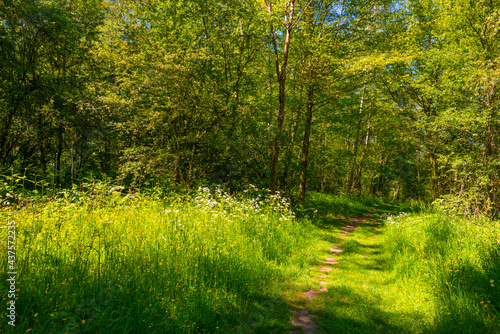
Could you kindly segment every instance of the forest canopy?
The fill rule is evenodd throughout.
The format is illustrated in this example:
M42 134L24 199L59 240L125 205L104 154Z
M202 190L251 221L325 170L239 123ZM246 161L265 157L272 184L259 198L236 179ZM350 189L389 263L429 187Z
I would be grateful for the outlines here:
M60 187L70 187L85 178L111 178L132 191L152 184L168 189L187 189L216 183L234 191L249 183L295 194L303 201L307 189L335 193L372 195L399 200L417 199L449 206L465 214L497 214L500 204L499 112L500 46L500 0L347 1L274 0L147 0L1 0L0 5L0 166L2 174L21 175L27 179L26 187L34 187L35 180L51 180Z

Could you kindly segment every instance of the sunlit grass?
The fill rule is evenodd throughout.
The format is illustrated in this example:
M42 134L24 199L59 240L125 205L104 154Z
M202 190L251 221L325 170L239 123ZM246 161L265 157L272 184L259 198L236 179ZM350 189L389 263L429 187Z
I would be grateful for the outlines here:
M193 198L176 201L161 201L139 196L86 196L60 199L16 209L6 208L0 212L2 222L15 221L17 237L18 305L15 332L24 332L30 329L39 333L73 332L104 333L170 333L231 332L259 326L270 328L283 326L279 318L287 319L287 309L279 306L283 301L276 297L279 282L286 278L291 279L306 270L308 241L308 222L296 223L286 199L261 195L232 197L219 190L214 193L202 188ZM263 304L277 305L278 321L261 310ZM2 304L8 302L4 287L1 294ZM6 257L1 257L0 268L7 268ZM2 332L13 330L2 323ZM6 238L2 238L0 247L6 248Z
M362 215L370 211L376 210L384 212L415 211L420 207L414 203L403 204L386 201L377 197L354 196L340 195L335 195L324 193L310 192L303 208L305 214L313 212L314 210L318 211L319 215L324 218L337 219L354 217Z
M417 215L400 215L396 217L389 217L387 227L388 251L391 255L390 262L398 278L403 282L402 287L408 298L415 298L424 294L429 301L428 313L433 319L432 330L441 333L500 333L500 289L496 282L500 281L500 223L496 221L475 221L447 215L443 213L424 213Z
M320 295L307 307L317 316L320 333L500 333L500 291L497 284L500 280L500 224L494 221L471 221L438 212L400 213L400 211L417 212L414 205L406 206L374 200L353 198L350 203L340 197L323 194L315 197L321 204L318 215L324 217L316 224L322 227L323 239L334 245L341 241L343 253L332 255L324 251L328 244L322 244L323 250L317 249L316 253L320 258L335 257L339 262L335 269L323 278L319 278L321 264L316 265L313 280L321 279L327 282L328 292ZM373 210L377 204L379 210L371 215L374 219L359 225L355 231L342 238L342 227L348 224L346 220L335 218L335 213L347 208L346 217Z
M404 206L374 198L336 196L312 193L303 206L295 208L296 218L287 200L252 187L238 195L229 195L219 190L200 189L195 195L165 199L138 194L121 196L116 189L100 189L98 184L91 192L61 191L58 197L46 197L14 207L1 208L2 236L0 247L7 248L6 222L16 221L17 316L15 329L1 322L0 332L73 333L278 333L289 330L293 309L306 306L317 315L318 329L324 333L499 333L500 287L500 226L498 222L469 221L439 213L423 213L404 214L399 211L416 212L415 205ZM345 237L340 237L347 219L372 211L372 218ZM319 288L319 275L325 275L328 292L321 294L309 305L300 297L300 292ZM340 263L328 274L319 271L326 257L335 257ZM7 304L7 289L4 269L1 302ZM343 253L332 255L328 249L341 241ZM7 256L0 258L0 266L7 269ZM5 319L6 308L0 312Z
M391 271L388 265L388 255L384 249L386 240L380 233L382 228L381 222L374 219L367 221L341 240L343 252L334 256L339 262L336 268L326 277L328 291L315 302L316 308L314 312L319 316L319 327L323 333L415 333L425 327L421 313L421 307L425 307L425 303L420 300L409 300L402 291L396 275Z

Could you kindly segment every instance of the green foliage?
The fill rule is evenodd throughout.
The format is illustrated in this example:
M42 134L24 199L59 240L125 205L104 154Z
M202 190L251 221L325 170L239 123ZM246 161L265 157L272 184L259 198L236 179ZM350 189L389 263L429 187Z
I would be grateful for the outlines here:
M194 189L201 185L219 184L233 191L242 190L246 184L266 185L272 174L281 189L303 200L305 189L343 194L370 195L393 200L415 200L438 203L464 215L497 217L500 201L499 116L499 1L370 1L366 2L324 1L295 1L295 14L285 74L276 76L276 65L282 65L286 34L281 25L274 24L276 50L271 40L269 22L284 22L287 1L277 1L269 14L263 1L210 0L204 1L126 0L117 2L100 0L17 0L0 2L0 167L25 175L30 188L42 178L53 184L50 188L72 187L91 175L116 177L126 189L156 188L155 194L170 189ZM280 106L283 123L275 121ZM271 164L278 167L270 173Z
M46 203L35 203L21 209L3 208L0 213L3 222L16 221L16 262L19 281L16 286L20 291L16 304L18 312L15 331L52 332L61 331L135 333L184 333L283 330L290 315L281 307L285 302L276 295L279 282L299 276L308 260L309 226L298 222L293 215L286 200L277 196L231 196L218 189L212 192L206 188L200 190L192 197L156 201L140 193L124 196L120 194L120 190L103 183L85 184L88 196L75 190L61 192L59 197ZM9 333L12 329L2 321L2 332ZM0 266L5 268L7 258L0 259ZM6 237L0 241L6 248Z

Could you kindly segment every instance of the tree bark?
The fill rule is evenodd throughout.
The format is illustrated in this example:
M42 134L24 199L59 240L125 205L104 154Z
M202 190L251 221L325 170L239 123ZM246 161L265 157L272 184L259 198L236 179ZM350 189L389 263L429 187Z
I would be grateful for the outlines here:
M302 202L305 200L306 189L307 185L307 172L308 156L310 144L310 136L312 119L314 102L314 90L311 85L308 90L307 101L306 121L305 126L303 144L302 148L301 171L300 178L299 197L299 201Z
M301 110L301 102L297 106L296 115L290 130L291 135L290 138L290 142L287 149L285 159L285 164L283 176L282 181L286 187L290 167L292 164L292 151L294 147L296 141L296 137L298 129L298 121L300 116ZM295 172L292 176L292 183L294 180Z
M357 185L361 190L361 177L364 160L364 158L368 148L369 142L370 130L371 132L370 125L371 115L370 111L368 111L368 115L367 126L366 134L364 142L364 147L359 160L358 167L353 179L350 192L351 194L356 187Z
M354 143L353 151L353 155L348 184L348 188L347 190L349 195L351 195L354 189L355 183L354 179L355 177L355 171L357 168L357 164L356 164L358 148L359 136L360 131L361 127L363 108L365 94L366 88L366 78L365 80L361 98L360 105L356 135Z
M56 179L58 184L61 185L61 179L60 175L61 169L61 159L63 148L63 129L62 125L60 125L58 131L58 143L56 157L56 173L57 175Z
M264 0L270 19L270 33L275 56L275 61L276 73L279 85L279 109L277 121L277 128L274 141L272 164L271 169L270 192L271 194L275 194L277 187L277 180L279 155L283 124L285 115L285 87L287 71L286 70L288 58L291 34L293 27L293 21L295 0L289 0L287 6L287 10L289 10L289 16L285 18L286 22L286 33L283 53L283 57L280 68L279 62L278 49L274 30L272 14L273 13L272 4L272 0Z
M432 199L434 200L438 195L437 175L436 170L436 160L434 152L431 152L429 156L429 160L431 172L432 190Z

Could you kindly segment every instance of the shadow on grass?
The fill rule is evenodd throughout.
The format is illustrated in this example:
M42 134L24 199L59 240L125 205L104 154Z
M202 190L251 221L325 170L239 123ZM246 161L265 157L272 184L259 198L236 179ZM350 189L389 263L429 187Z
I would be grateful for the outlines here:
M326 298L325 307L316 312L320 319L318 327L325 333L407 333L404 323L408 321L419 321L420 317L417 312L412 313L402 312L388 312L379 307L379 301L377 297L367 295L361 293L350 287L331 287L326 294Z
M382 257L384 253L381 245L366 245L354 240L347 240L342 244L343 254L351 257L347 260L350 266L359 268L357 270L368 270L385 271L389 268L386 260ZM352 255L358 255L363 256L364 263L354 260L355 256L349 256Z
M321 217L326 218L350 218L362 215L370 211L375 210L392 213L397 213L406 208L400 203L390 202L374 197L334 195L321 193L312 192L308 194L308 198L302 207L305 213L316 209ZM335 223L337 219L333 219L333 223Z
M139 279L137 273L124 264L137 262L131 257L124 261L123 268L115 268L116 277L98 283L95 277L86 277L86 281L75 279L63 285L52 282L54 276L36 284L25 284L19 281L17 286L23 291L16 302L17 312L16 327L7 326L5 320L0 325L0 333L23 333L31 330L35 333L170 333L280 333L290 328L289 320L292 316L291 306L271 288L265 285L273 280L262 280L263 284L252 275L252 271L259 270L242 264L241 272L232 272L227 264L235 258L218 258L211 263L199 262L197 269L208 275L191 275L197 284L179 281L177 275L156 276L152 274L145 275ZM49 295L60 301L62 307L47 308L46 286L56 291ZM219 281L211 281L205 277L219 277ZM279 275L269 270L268 276ZM173 292L171 282L177 284Z
M263 296L259 298L254 296L254 300L247 315L238 319L238 330L234 329L234 333L253 333L257 334L278 333L284 333L292 328L289 320L293 314L291 305L281 298L267 297Z
M437 308L441 310L436 320L436 328L438 333L500 333L500 319L500 289L495 283L495 278L500 277L500 248L494 248L486 252L481 260L481 268L467 259L462 259L457 262L452 270L445 272L441 279L439 296Z

